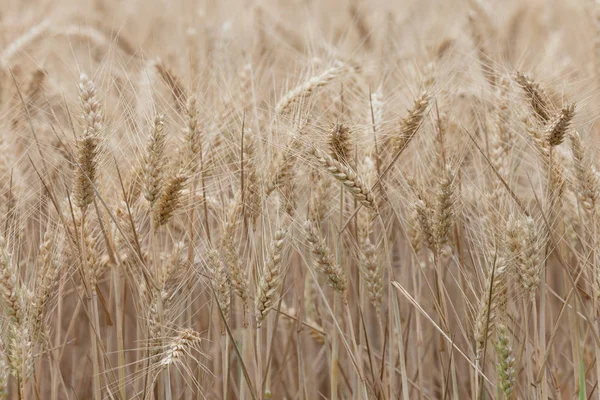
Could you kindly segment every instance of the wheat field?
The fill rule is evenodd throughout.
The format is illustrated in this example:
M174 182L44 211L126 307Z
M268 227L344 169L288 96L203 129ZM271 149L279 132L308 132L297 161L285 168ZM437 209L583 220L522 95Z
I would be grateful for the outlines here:
M592 0L401 0L173 0L0 0L0 398L66 400L343 399L600 399L600 148L600 4Z

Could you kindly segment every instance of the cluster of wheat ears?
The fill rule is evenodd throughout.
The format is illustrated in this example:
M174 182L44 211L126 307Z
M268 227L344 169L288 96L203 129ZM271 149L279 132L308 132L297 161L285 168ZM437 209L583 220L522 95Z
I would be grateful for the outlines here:
M316 0L46 1L1 1L0 23L0 398L23 399L387 399L583 399L600 397L600 175L598 157L600 90L600 5L592 1L368 1Z

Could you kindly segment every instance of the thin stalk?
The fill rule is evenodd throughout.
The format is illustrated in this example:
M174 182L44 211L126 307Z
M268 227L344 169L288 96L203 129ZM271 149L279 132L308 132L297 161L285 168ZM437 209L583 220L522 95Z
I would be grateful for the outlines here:
M98 319L97 298L96 287L90 288L92 295L90 302L92 317L91 323L93 328L90 331L91 346L93 370L93 378L92 376L93 386L94 400L101 400L100 372L98 354L97 335L99 326ZM84 268L91 268L87 264L87 251L85 243L86 209L81 209L81 234L82 262L86 264Z
M595 204L591 215L592 235L590 247L591 249L592 267L595 277L594 281L596 286L593 291L594 305L594 311L593 315L598 315L598 296L600 292L600 267L597 263L596 252L597 236L596 209ZM597 380L600 384L600 346L595 346L596 364ZM600 321L597 321L596 327L600 336ZM597 390L598 395L598 399L600 399L600 390ZM579 367L579 364L574 364Z
M536 353L539 345L539 343L540 335L538 325L538 319L534 317L533 319L532 317L534 328L534 336L533 334L534 339L534 343L536 351ZM537 304L536 299L534 296L532 299L532 308L533 312L537 312ZM545 378L545 373L541 375ZM534 384L539 382L534 382Z
M242 330L242 353L246 355L246 359L251 359L252 339L248 328ZM240 381L239 385L240 391L240 400L245 400L247 396L247 392L250 388L247 382L242 374L240 374ZM246 315L243 315L244 320L247 318ZM257 372L261 371L257 368Z
M167 368L163 376L165 380L165 399L167 400L171 400L173 399L171 390L170 377L170 368Z
M339 342L338 333L334 331L333 335L332 348L331 360L330 373L330 398L333 400L338 400L338 394L339 358ZM334 298L333 317L335 318L339 315L340 307L340 296L334 293Z
M358 358L357 368L358 370L356 377L357 386L360 386L360 390L354 390L355 394L360 393L363 397L361 398L368 398L367 391L366 383L363 378L364 376L363 366L362 362L362 358ZM355 353L361 355L359 348L353 328L352 319L349 306L347 302L344 303L346 314L347 324L349 328L351 338Z
M409 400L408 383L408 379L405 359L404 354L404 343L402 337L402 326L397 303L397 299L393 293L391 285L388 290L388 304L390 305L388 311L388 321L394 321L393 317L397 316L397 321L400 339L398 344L400 356L399 357L402 388L402 400ZM384 252L386 255L386 262L388 269L388 281L390 285L393 280L392 262L390 256L390 249L387 237L387 235L382 235L384 243ZM382 227L385 231L385 224L379 212L377 216ZM389 344L390 358L391 363L393 359L393 346ZM391 391L393 383L389 381L390 393L390 398L394 398ZM392 366L389 370L393 373L394 369Z
M208 211L208 207L206 193L205 173L204 168L204 158L202 148L200 150L200 176L201 182L203 203L204 219L207 238L209 243L211 243L210 224Z
M229 369L229 336L225 335L222 340L222 344L225 350L222 353L222 385L223 399L227 398L228 385ZM243 392L242 388L239 389Z
M56 316L55 326L54 349L53 351L55 359L58 359L58 355L60 351L61 341L62 325L63 297L64 285L66 278L64 274L62 274L60 280L58 291L57 318ZM51 387L51 400L57 400L58 392L58 379L53 377ZM60 370L56 368L57 373L61 374ZM54 371L55 367L50 370Z
M418 377L419 399L422 399L422 395L424 388L423 375L424 377L424 370L422 366L423 352L423 329L421 325L421 316L417 313L415 317L416 319L416 330L417 340L416 344L417 360L417 371ZM421 274L416 272L413 276L413 284L417 292L416 297L418 300L421 296L421 290L422 286L420 282L421 280ZM411 267L415 267L419 268L418 264L418 260L416 259L415 255L411 253Z
M539 335L539 345L541 346L539 354L543 356L546 352L546 302L547 298L546 293L546 277L547 279L546 267L542 272L541 290L540 297L540 307L539 314L540 312ZM541 379L541 398L547 398L547 393L548 393L546 372L544 368ZM539 360L542 362L544 360Z
M91 332L91 346L93 366L93 375L94 396L95 400L101 400L101 396L100 375L99 366L98 349L97 336L99 325L97 297L97 292L93 287L91 302L91 309L93 325Z
M190 190L188 202L189 211L188 226L189 243L188 244L188 265L193 265L195 256L194 255L194 225L195 209L193 199L196 189L196 180L194 177L190 185ZM193 326L192 316L193 300L193 290L194 288L192 284L193 280L187 280L186 285L185 307L184 318L184 326L189 327ZM191 400L192 394L189 385L179 385L184 388L185 397L187 400ZM202 149L200 149L200 154L202 153Z
M357 279L358 291L358 295L357 304L359 315L360 317L361 308L368 307L368 303L365 299L365 290L364 285L361 278ZM365 343L367 334L364 329L359 329L359 339L358 360L363 360L364 354L364 346L362 346L362 343ZM358 399L358 391L355 391L355 399ZM360 318L358 318L359 326L360 328Z
M119 388L119 392L122 399L126 399L125 380L125 354L124 349L123 326L123 305L121 304L120 289L121 284L120 283L119 274L116 267L112 269L115 298L116 321L118 354L118 366Z
M528 345L529 343L529 314L532 309L533 305L528 308L524 300L523 302L524 322L524 329L525 337L523 342L525 358L526 362L526 376L527 382L526 389L526 393L529 392L529 388L531 388L534 384L533 370L531 357L529 357Z
M337 332L333 332L330 372L330 398L333 400L338 400L339 356L339 336ZM343 222L344 198L344 190L343 185L340 185L339 220L341 225ZM334 293L333 319L337 318L340 314L340 296ZM341 234L340 232L337 242L337 259L339 264L342 265L340 258L341 256Z

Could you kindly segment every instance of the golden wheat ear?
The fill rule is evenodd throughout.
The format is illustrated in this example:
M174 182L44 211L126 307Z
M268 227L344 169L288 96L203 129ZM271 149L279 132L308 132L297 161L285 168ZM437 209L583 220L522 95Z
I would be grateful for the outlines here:
M546 129L545 133L545 137L549 146L553 146L552 147L560 145L563 141L566 134L569 128L575 113L575 104L571 104L563 108L549 123Z
M386 142L384 142L384 147L388 148L389 147L388 154L392 156L405 148L413 139L419 128L423 122L426 112L431 100L430 94L425 90L415 99L412 107L407 114L402 120L400 124L399 133L388 138Z
M377 211L377 206L371 189L367 187L363 180L348 166L336 160L329 155L320 150L315 147L310 147L308 151L319 163L323 167L331 174L331 176L343 184L344 188L359 202L368 208L374 211Z
M539 121L546 123L550 118L550 112L552 109L548 96L540 85L540 84L532 80L526 75L520 72L516 72L514 78L518 85L521 87L529 101L531 107Z
M496 323L498 318L503 316L507 301L508 287L508 271L505 259L499 258L495 260L495 264L488 272L478 304L475 319L473 330L473 334L475 342L476 357L479 359L482 355L486 342L492 335L495 329Z
M378 311L383 301L383 264L378 260L377 247L367 238L360 256L360 262L359 267L369 296L370 302Z
M155 226L155 230L166 224L172 217L179 206L181 201L182 191L188 178L181 172L177 172L166 181L162 193L156 202L153 207L153 218Z
M284 114L289 112L294 104L303 101L314 93L318 88L326 86L336 79L348 73L352 68L341 62L337 61L333 66L320 74L312 76L306 81L286 93L276 105L276 112L279 114Z
M94 187L96 183L98 164L98 155L100 151L100 147L101 135L103 127L103 117L101 105L97 97L97 91L94 82L88 78L86 74L81 74L79 86L79 95L81 103L83 123L83 132L77 142L77 162L79 164L75 166L74 197L75 204L80 208L84 209L93 202L94 196Z
M570 136L570 141L572 153L572 159L573 169L577 187L577 194L583 206L588 213L592 215L596 207L599 195L600 185L600 179L591 161L586 156L581 136L577 131L573 131Z
M507 257L513 271L517 274L519 283L527 296L532 300L540 284L543 265L541 261L543 255L541 254L543 241L540 235L541 233L533 218L529 217L520 217L513 215L509 218L506 233L505 245Z
M212 276L213 280L212 282L214 291L225 320L228 322L231 308L231 279L225 265L221 260L218 251L211 249L207 253L208 263L208 268ZM225 335L225 328L222 327L221 333Z
M142 191L145 198L152 206L159 196L163 188L165 161L166 135L164 132L164 116L159 114L155 116L151 133L148 142L146 153L143 164L143 187Z
M307 220L304 224L304 230L306 239L309 243L314 257L315 265L315 269L327 278L327 282L337 293L344 294L347 288L347 278L343 270L337 263L331 251L324 240L318 232L314 222Z
M284 243L287 232L283 230L277 230L274 234L271 245L271 249L268 260L265 264L260 274L258 286L255 299L255 307L257 327L261 327L262 323L274 305L278 294L279 289L282 283L284 272L284 266L282 260Z
M496 370L498 377L498 385L499 389L504 395L504 399L510 399L513 394L516 384L517 376L516 359L513 353L512 342L509 336L509 332L504 322L497 325L496 334L496 340L494 344L498 356L498 360Z

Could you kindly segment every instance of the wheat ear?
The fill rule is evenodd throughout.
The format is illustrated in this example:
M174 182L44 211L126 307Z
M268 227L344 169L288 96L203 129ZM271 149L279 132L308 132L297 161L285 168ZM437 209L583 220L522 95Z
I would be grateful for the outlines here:
M508 335L509 334L508 330L504 324L500 323L497 328L497 339L495 343L495 346L498 358L498 362L496 367L496 371L498 375L498 387L505 399L506 400L510 399L513 393L516 382L517 371L516 368L516 360L513 354L512 344Z
M455 171L449 165L445 165L442 169L438 180L438 184L436 196L434 220L433 225L433 232L435 248L438 253L441 252L443 246L448 242L448 238L455 216L455 204L456 200L455 189Z
M61 261L57 260L57 256L61 251L58 245L58 241L56 237L56 233L49 229L45 233L42 243L40 247L39 262L35 286L35 292L34 309L32 313L32 334L36 337L40 337L44 334L43 325L43 321L47 308L49 300L58 282L58 275Z
M520 72L517 72L514 79L517 83L524 91L530 103L532 109L540 122L545 123L551 118L549 112L551 109L550 103L547 95L540 85L532 80L526 75Z
M153 217L156 230L157 229L168 222L172 217L174 212L181 202L182 190L188 178L183 173L179 172L168 179L161 194L153 208Z
M377 247L367 238L362 248L360 260L360 271L364 280L368 295L373 306L377 309L381 306L383 297L383 266L379 261L377 255Z
M208 259L208 268L213 278L212 283L219 306L223 313L224 319L228 321L231 307L231 282L229 274L220 258L219 254L215 249L209 250L207 255ZM223 326L221 334L225 334L225 329Z
M475 319L474 329L473 329L476 346L476 353L477 359L481 357L485 343L494 331L497 317L502 314L507 300L507 270L505 261L501 258L497 258L494 270L489 272L489 274L486 278L482 293L478 303Z
M285 94L277 104L276 108L276 112L280 114L288 112L295 103L304 100L314 93L319 88L327 85L334 80L341 76L351 68L338 61L330 68L319 75L315 75Z
M172 365L182 364L186 355L190 354L191 351L195 349L198 350L201 342L201 338L199 333L191 329L185 329L176 336L166 345L166 349L162 355L159 362L159 366L163 369L167 368Z
M586 159L585 154L584 147L582 143L580 134L576 131L573 131L570 136L573 164L573 169L576 180L577 189L577 193L582 205L587 212L591 213L595 210L599 193L599 178L590 162Z
M330 132L328 142L331 157L338 161L348 164L351 156L351 143L350 132L347 126L338 122L333 125Z
M100 144L100 135L103 117L101 107L96 95L96 88L94 83L85 74L81 74L79 86L80 93L79 94L83 111L84 127L84 131L82 135L77 141L77 158L78 166L75 167L74 196L75 204L83 210L94 200L94 187L96 180L99 148Z
M308 220L304 224L304 228L307 240L310 243L315 263L315 269L327 277L327 283L338 293L343 294L347 287L347 279L341 267L336 262L331 252L324 239L317 233L317 229L312 221Z
M560 145L563 141L566 134L569 128L571 122L574 116L575 110L575 104L571 104L564 107L549 123L546 128L545 133L545 137L549 146L556 146Z
M185 148L184 167L189 170L192 176L197 172L202 151L202 139L198 121L198 106L196 97L194 95L190 95L187 101L186 108L186 125L183 131Z
M400 126L399 133L391 137L388 144L391 146L391 153L393 156L407 146L414 137L419 127L422 123L428 106L430 102L431 98L427 91L423 91L415 100L412 107L401 121Z
M152 206L157 199L163 187L163 183L165 162L165 158L166 136L164 132L164 115L157 115L154 120L152 131L149 140L143 166L143 195Z
M271 249L268 261L265 264L261 272L255 300L255 308L257 323L257 327L260 327L262 323L274 305L284 276L284 267L282 264L282 255L286 231L282 230L277 230L274 235L271 245Z
M23 307L19 292L19 284L17 272L13 263L12 258L9 252L7 244L4 238L0 236L0 293L2 300L3 306L11 321L18 325L21 323L23 316Z
M161 59L157 59L157 60L153 62L155 69L163 80L169 87L171 91L172 96L175 101L176 106L177 110L185 109L186 101L186 94L180 79Z
M346 190L350 192L353 197L359 202L368 208L374 211L377 211L377 206L372 192L366 185L362 179L348 166L336 160L329 155L314 147L310 147L309 153L316 158L317 161L337 180L341 182Z
M512 215L508 222L508 226L506 232L506 245L508 262L515 266L515 270L519 277L519 282L527 295L532 299L540 284L541 278L542 267L540 250L542 241L538 237L538 230L532 217L526 217L520 218Z

